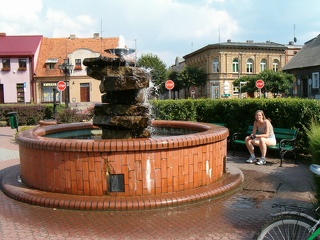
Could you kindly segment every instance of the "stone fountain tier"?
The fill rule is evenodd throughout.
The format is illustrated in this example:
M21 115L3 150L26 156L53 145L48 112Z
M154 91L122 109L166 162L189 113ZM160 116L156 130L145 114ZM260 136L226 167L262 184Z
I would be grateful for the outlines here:
M150 77L149 73L143 69L121 64L122 54L120 58L110 59L101 57L97 58L85 59L84 63L88 68L87 72L89 76L101 81L100 88L100 92L103 93L102 98L102 104L98 104L95 106L93 124L101 128L102 130L102 138L105 139L128 138L146 138L151 136L150 132L148 128L150 124L150 115L149 106L146 102L146 88L149 88Z

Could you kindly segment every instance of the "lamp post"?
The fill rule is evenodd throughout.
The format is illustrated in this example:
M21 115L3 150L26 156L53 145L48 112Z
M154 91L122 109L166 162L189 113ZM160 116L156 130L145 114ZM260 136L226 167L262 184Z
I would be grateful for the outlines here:
M56 119L57 111L56 107L57 103L56 105L56 99L57 89L55 88L53 88L53 105L54 103L53 108L53 114L55 121Z
M69 64L69 58L65 58L67 59L64 59L64 63L59 65L58 66L61 72L62 70L65 76L66 89L65 100L65 104L66 108L68 108L69 100L69 81L70 73L72 72L73 66L72 64Z

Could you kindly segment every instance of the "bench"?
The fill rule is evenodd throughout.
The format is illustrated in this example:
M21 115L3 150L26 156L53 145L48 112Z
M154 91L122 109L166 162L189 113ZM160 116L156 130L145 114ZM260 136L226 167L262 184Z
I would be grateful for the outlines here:
M288 152L292 152L294 156L295 160L295 164L297 164L295 151L296 147L296 140L298 133L298 131L294 129L278 128L273 128L277 142L277 144L273 146L268 146L268 149L276 150L279 151L280 155L280 167L282 166L283 158L284 160L284 155ZM244 133L234 133L231 140L233 148L233 156L235 155L235 151L236 145L245 145L245 137L251 134L253 129L253 125L249 125L247 131Z

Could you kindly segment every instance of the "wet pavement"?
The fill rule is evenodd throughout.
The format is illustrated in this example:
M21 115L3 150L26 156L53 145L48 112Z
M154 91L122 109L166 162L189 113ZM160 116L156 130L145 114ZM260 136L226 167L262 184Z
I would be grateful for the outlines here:
M303 163L294 164L289 158L285 160L283 167L279 167L279 161L277 157L267 159L267 165L261 166L245 163L247 154L239 151L235 157L228 155L228 167L238 167L244 174L244 182L242 188L235 193L215 199L207 200L192 204L170 208L139 211L82 211L62 210L31 205L11 199L5 195L0 188L0 239L138 239L251 239L256 231L270 216L270 212L276 212L270 207L274 203L297 203L298 205L311 206L313 199L313 189L312 174ZM18 146L14 140L15 129L3 126L0 130L0 182L9 173L19 168L19 155Z

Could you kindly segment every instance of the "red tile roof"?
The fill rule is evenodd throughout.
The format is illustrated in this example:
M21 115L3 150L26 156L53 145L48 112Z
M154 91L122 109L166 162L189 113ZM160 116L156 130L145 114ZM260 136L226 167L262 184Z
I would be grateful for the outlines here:
M64 59L71 53L78 49L84 48L89 49L94 52L97 52L104 56L113 56L103 50L111 48L117 48L119 39L117 36L112 38L73 38L75 39L67 38L43 38L42 41L38 61L35 72L37 77L42 77L59 76L63 75L58 68L58 65L63 63ZM50 58L54 58L59 59L54 69L46 70L46 60Z
M0 34L0 56L2 57L23 56L34 56L35 53L43 36L42 35L26 36L8 36Z

